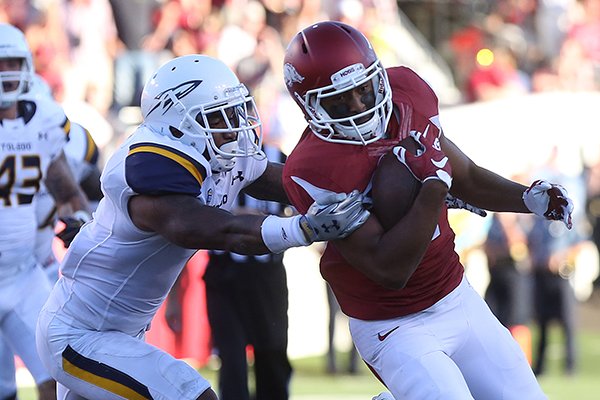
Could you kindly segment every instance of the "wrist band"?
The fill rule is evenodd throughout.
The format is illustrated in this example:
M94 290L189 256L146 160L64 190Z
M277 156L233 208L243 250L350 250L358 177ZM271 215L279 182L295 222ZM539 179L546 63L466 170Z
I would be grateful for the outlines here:
M293 217L281 217L270 215L263 222L261 226L261 235L264 242L271 252L276 253L280 253L291 247L306 246L312 243L308 240L302 231L299 223L302 216L298 215Z

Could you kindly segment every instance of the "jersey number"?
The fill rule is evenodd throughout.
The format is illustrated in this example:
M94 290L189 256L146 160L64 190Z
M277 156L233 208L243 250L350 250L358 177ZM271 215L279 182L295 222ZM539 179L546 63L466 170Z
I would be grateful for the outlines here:
M4 206L12 206L15 200L17 205L30 204L33 199L33 195L39 191L42 176L40 159L38 155L28 155L18 156L12 155L5 158L0 165L0 201L2 201ZM14 193L12 192L21 172L25 176L20 179L22 183L18 188L20 192ZM33 173L28 171L33 170Z

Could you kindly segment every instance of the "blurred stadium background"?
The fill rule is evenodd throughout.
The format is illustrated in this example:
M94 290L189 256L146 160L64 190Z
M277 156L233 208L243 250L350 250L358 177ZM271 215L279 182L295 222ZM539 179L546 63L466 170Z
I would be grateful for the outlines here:
M26 33L33 53L37 72L48 81L57 100L62 103L71 119L87 127L102 150L104 161L139 122L139 92L150 72L170 57L192 53L203 53L219 57L234 69L255 95L264 121L266 139L289 153L303 128L302 117L283 86L281 62L286 44L296 31L323 19L337 19L356 26L370 38L385 66L406 65L414 69L430 83L440 98L441 121L447 135L480 165L527 183L533 173L547 168L552 154L576 203L575 224L581 245L572 253L572 268L567 277L578 298L578 366L576 376L564 377L560 365L562 347L560 332L553 328L549 372L540 379L551 399L596 399L600 386L594 378L600 375L600 330L598 308L598 259L596 222L600 216L600 129L595 121L600 105L600 0L159 0L0 0L0 21L13 23ZM329 376L325 374L328 309L324 284L318 272L319 247L289 250L285 257L290 297L289 354L296 369L292 382L292 400L367 399L382 388L364 369L358 376ZM214 378L209 331L205 317L202 278L206 254L200 251L187 270L186 331L177 338L166 327L160 313L147 339L190 362ZM457 245L471 280L483 294L490 278L481 248L490 220L455 211L451 218L458 237ZM28 372L21 368L18 373L22 399L35 399ZM347 332L339 329L335 341L342 350L351 346Z

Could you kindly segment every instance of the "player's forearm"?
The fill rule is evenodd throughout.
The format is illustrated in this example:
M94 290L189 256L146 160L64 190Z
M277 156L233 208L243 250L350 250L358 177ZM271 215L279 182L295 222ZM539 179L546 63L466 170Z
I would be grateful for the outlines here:
M377 220L373 217L353 235L349 236L347 240L335 241L336 245L348 262L376 283L392 289L400 289L405 286L408 280L417 268L433 237L443 206L446 190L440 182L427 181L422 187L410 211L385 233Z
M261 237L261 225L266 216L252 215L242 215L234 216L227 212L219 210L219 215L215 218L206 218L206 215L196 218L192 212L187 218L173 219L157 229L157 232L164 236L173 243L184 248L197 249L210 249L231 251L240 254L265 254L270 252Z
M445 195L447 188L438 182L427 181L423 185L409 213L403 218L391 229L384 234L380 241L380 245L374 259L380 266L384 266L383 271L384 286L396 289L400 289L404 287L420 263L434 236L443 207Z
M450 191L452 194L471 204L489 211L529 213L522 199L523 192L528 188L520 183L512 181L484 168L473 166L470 171L467 177L454 176L452 187Z

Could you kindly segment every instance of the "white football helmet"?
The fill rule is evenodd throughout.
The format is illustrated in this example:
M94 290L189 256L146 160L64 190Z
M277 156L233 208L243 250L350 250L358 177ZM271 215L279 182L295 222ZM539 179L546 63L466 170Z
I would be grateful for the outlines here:
M171 134L180 140L193 145L205 154L214 172L220 172L232 169L236 161L236 157L265 157L261 150L262 132L261 122L254 99L232 71L222 61L203 55L186 55L172 60L163 65L146 84L142 92L141 109L145 124L167 125L177 130ZM216 135L231 135L236 134L236 140L227 142L219 147L215 141Z
M21 66L19 70L11 71L0 70L0 108L8 108L17 101L19 96L27 91L34 74L34 70L31 53L24 34L17 28L9 24L4 23L0 23L0 59L21 59Z
M48 83L39 75L34 73L29 85L28 90L22 97L32 98L45 98L54 100L52 90Z

